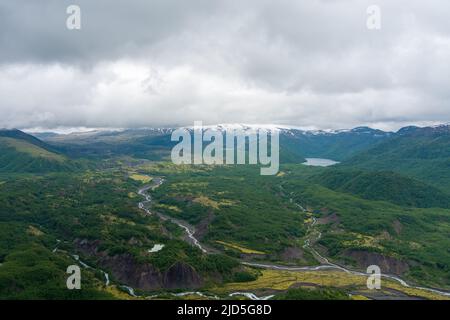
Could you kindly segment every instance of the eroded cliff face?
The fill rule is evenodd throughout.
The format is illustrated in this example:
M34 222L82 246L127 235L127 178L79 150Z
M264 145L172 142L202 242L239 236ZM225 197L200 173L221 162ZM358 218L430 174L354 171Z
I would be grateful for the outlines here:
M197 288L201 286L202 281L200 277L196 271L190 266L184 263L178 262L173 265L164 273L163 278L163 282L164 288L176 289L177 288Z
M77 249L85 255L95 258L98 266L106 270L110 273L111 279L120 283L134 288L148 291L162 289L196 289L202 286L203 280L193 267L183 262L177 262L166 270L159 270L149 263L140 263L131 255L127 253L110 256L105 252L99 251L98 248L100 243L97 241L77 240L75 243Z
M401 275L409 270L409 266L407 262L391 257L377 253L359 250L345 250L344 255L356 261L357 266L364 269L371 265L378 265L380 268L382 273L390 274Z

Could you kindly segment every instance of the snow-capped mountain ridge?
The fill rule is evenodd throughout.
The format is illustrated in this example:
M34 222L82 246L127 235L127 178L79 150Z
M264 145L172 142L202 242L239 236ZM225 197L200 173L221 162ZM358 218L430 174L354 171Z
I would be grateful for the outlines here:
M282 125L272 124L254 124L234 123L229 124L204 125L201 127L205 130L207 129L219 131L236 130L243 130L244 132L250 130L266 130L270 132L274 131L278 131L280 133L301 134L306 135L333 135L349 133L364 134L387 134L391 133L380 130L367 127L356 127L352 129L321 129L315 130L302 128L302 127ZM186 127L181 127L189 130L193 130L195 126L188 126Z
M295 126L272 124L256 124L234 123L222 123L224 124L206 125L201 126L205 130L207 129L225 132L229 130L241 130L245 131L254 130L266 130L270 132L277 131L281 134L296 136L300 135L307 136L327 136L353 134L361 135L388 136L395 133L378 129L374 129L366 126L361 126L350 129L312 129ZM67 136L83 138L98 136L124 134L126 133L143 135L150 134L170 134L178 128L184 128L189 130L193 130L194 126L187 126L183 127L158 127L118 129L120 128L110 128L75 131L64 132L63 130L41 130L43 131L28 130L24 131L39 136ZM443 130L450 128L450 124L441 124L439 125L422 127L414 126L407 126L400 129L396 133L403 133L416 129Z

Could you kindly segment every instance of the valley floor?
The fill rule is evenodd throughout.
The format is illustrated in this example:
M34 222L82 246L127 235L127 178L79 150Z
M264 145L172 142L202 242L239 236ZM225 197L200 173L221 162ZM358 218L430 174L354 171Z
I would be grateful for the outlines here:
M283 167L282 174L275 177L260 177L256 168L175 166L165 162L133 161L113 162L109 168L84 172L80 174L6 175L1 179L0 212L0 296L4 298L31 298L208 299L448 299L448 255L443 253L448 247L449 211L445 209L407 208L386 202L366 200L325 188L315 182L315 177L328 169L292 165ZM83 269L85 288L82 293L67 292L64 287L66 265L79 264ZM368 290L365 269L374 260L385 269L380 290ZM427 223L435 224L440 221L439 230L429 228ZM30 274L41 274L40 278L26 277ZM56 275L46 279L45 273ZM421 220L425 212L428 220Z

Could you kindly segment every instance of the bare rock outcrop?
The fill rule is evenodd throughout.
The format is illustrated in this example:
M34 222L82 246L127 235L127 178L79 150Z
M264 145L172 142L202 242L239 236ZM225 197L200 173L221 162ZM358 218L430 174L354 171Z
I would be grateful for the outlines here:
M99 241L76 240L75 243L78 250L85 255L95 258L99 266L104 269L108 270L113 280L137 289L149 291L163 289L196 289L201 287L203 283L202 278L192 266L183 262L177 262L164 271L160 270L149 263L139 263L131 254L126 253L109 256L106 251L98 251Z
M380 268L382 273L390 274L401 275L409 270L409 266L407 262L398 259L393 257L388 256L378 253L360 250L345 250L344 255L356 261L359 268L365 269L371 265L378 265Z

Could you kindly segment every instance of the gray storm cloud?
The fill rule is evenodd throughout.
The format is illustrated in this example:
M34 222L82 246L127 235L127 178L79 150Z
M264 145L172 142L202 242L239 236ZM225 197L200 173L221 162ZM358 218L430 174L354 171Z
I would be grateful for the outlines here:
M249 0L245 1L205 0L179 1L170 0L66 1L58 0L24 1L0 1L0 127L30 128L81 127L136 127L190 125L197 119L207 124L230 122L266 123L323 128L341 128L363 125L391 129L413 123L424 124L450 121L450 4L447 0L413 1L400 0L394 1L337 0L287 1ZM66 7L75 3L81 7L82 30L66 29ZM381 8L381 30L368 30L366 26L366 8L375 3Z

